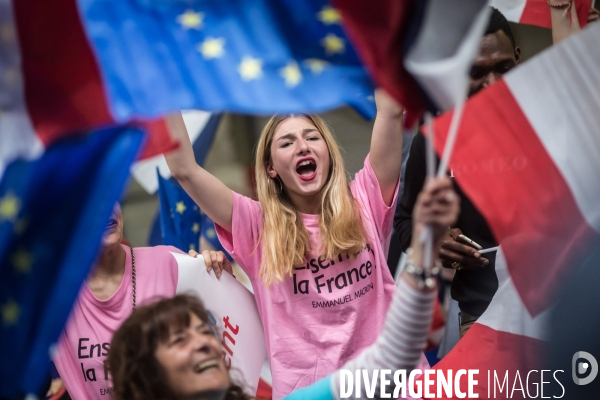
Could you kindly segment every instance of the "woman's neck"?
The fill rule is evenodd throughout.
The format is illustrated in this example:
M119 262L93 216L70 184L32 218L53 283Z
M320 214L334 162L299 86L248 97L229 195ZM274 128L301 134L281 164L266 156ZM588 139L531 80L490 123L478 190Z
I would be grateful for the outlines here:
M317 215L321 213L321 193L310 196L290 196L295 207L297 211L303 214L308 214Z
M90 273L87 280L87 284L95 297L101 300L105 300L111 297L117 290L123 278L125 269L126 253L122 246L118 244L108 247L103 250L95 267Z

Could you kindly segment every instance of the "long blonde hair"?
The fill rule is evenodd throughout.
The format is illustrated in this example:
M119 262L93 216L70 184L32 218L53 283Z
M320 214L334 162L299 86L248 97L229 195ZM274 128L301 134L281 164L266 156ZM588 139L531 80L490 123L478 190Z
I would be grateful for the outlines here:
M330 159L329 176L322 190L319 224L321 246L319 250L324 257L332 259L342 253L355 257L365 245L365 232L360 219L360 210L348 187L347 175L339 148L332 133L320 116L301 114L299 115L277 115L272 117L264 127L258 142L255 163L255 170L258 196L263 215L263 226L260 236L263 242L262 249L262 257L259 275L267 286L283 281L286 276L291 275L294 266L302 265L305 258L311 251L309 235L294 204L288 195L280 178L270 179L267 173L267 166L271 161L271 145L275 131L281 122L292 117L302 117L312 123L321 134L328 148Z

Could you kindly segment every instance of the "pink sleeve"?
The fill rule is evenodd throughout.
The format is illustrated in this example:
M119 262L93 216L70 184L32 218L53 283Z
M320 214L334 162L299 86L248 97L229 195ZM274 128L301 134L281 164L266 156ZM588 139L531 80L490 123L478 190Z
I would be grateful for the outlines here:
M223 246L250 278L254 278L258 275L258 271L260 264L260 258L261 248L256 249L257 243L260 236L260 230L262 226L262 214L259 203L251 199L232 191L233 195L232 232L229 232L215 222L216 231L220 241Z
M385 241L391 233L394 214L396 206L398 188L400 176L397 181L393 200L391 205L387 206L383 200L378 180L372 167L370 161L370 155L366 156L363 169L356 173L354 181L350 184L351 192L360 204L363 215L373 226L380 242Z

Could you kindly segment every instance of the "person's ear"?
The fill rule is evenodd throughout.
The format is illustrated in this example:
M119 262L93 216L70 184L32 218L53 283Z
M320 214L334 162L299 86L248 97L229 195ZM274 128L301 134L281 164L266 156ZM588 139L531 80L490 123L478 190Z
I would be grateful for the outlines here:
M514 54L517 66L521 61L521 52L520 47L516 46L514 50Z
M271 179L275 179L277 176L278 175L271 162L269 162L268 164L267 162L266 169L267 173Z

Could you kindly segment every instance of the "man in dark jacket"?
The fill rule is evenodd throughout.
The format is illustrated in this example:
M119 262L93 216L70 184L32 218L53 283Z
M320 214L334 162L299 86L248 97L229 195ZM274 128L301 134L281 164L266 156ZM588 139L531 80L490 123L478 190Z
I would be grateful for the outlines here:
M485 311L498 287L498 283L495 273L495 253L479 254L474 248L457 241L458 235L463 234L485 248L496 246L495 240L484 218L455 182L455 189L461 199L461 213L455 227L449 230L440 252L440 258L444 267L456 269L456 274L452 284L451 297L459 302L460 311L460 333L462 337L479 316ZM504 16L494 8L488 25L480 46L480 52L473 65L470 73L469 96L473 95L500 79L502 75L520 63L520 50L516 45L510 26ZM426 176L425 141L423 136L420 132L414 138L407 163L404 190L394 222L394 227L404 251L408 248L411 240L412 224L411 216L416 199L423 186Z

